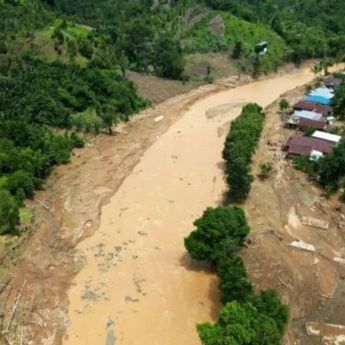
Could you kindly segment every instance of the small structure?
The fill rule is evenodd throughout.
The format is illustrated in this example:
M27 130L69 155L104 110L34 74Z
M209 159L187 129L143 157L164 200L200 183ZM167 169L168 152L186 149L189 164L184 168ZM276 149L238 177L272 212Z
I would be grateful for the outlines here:
M334 90L338 88L342 83L342 79L333 77L328 78L325 82L325 86L330 89Z
M259 43L255 46L255 53L261 55L263 55L267 53L268 49L268 43L265 41L263 41Z
M320 139L333 144L337 144L341 141L342 137L338 135L333 134L317 130L312 135L313 139L314 138Z
M290 137L284 147L284 149L288 152L288 156L300 156L298 155L310 156L312 151L316 151L320 152L316 155L324 154L328 154L332 151L333 147L333 143L317 138L299 135L295 135L297 136Z
M312 102L317 103L319 103L323 105L329 106L331 104L331 100L332 99L321 96L315 95L309 95L311 96L306 96L304 99L304 101Z
M316 150L312 150L310 154L309 159L311 161L315 161L313 162L317 161L324 156L322 152Z
M302 110L311 111L322 114L324 116L328 116L332 114L333 110L333 108L329 106L320 104L318 103L305 101L301 100L294 105L294 110Z

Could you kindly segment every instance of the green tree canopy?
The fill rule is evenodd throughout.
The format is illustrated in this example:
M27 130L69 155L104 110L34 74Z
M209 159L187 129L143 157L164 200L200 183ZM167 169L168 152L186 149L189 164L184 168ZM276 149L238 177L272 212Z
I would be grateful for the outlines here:
M19 212L17 203L14 197L6 190L0 190L0 235L14 230L17 225L19 221Z
M185 245L187 250L193 259L210 261L211 263L215 263L220 254L227 250L233 251L235 247L236 249L242 245L245 238L249 232L249 227L246 220L245 215L242 209L236 206L207 208L201 217L194 222L196 228L185 240Z

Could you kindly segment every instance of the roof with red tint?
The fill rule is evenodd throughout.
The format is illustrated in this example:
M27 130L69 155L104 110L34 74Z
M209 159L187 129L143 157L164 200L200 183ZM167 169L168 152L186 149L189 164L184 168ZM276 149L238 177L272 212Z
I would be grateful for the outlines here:
M332 88L336 88L340 86L342 83L342 79L333 77L328 78L325 82L325 85L328 87Z
M297 110L302 110L313 111L324 115L328 115L332 113L333 109L331 106L324 105L313 102L307 101L299 101L294 105L294 109Z
M327 126L326 122L322 121L313 120L309 119L301 118L300 119L298 123L298 126L304 128L308 127L312 127L318 129L324 130Z
M323 153L329 153L332 151L333 145L327 141L311 137L305 136L301 136L297 135L289 138L287 143L288 149L289 154L308 155L312 152L310 151L314 150L319 151Z

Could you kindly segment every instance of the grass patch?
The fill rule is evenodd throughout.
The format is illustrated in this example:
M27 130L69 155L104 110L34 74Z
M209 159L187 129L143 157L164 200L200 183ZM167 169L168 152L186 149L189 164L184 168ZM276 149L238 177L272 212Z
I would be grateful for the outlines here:
M23 225L27 225L31 223L33 219L34 215L33 211L30 209L26 207L24 207L19 209L19 213L20 223Z

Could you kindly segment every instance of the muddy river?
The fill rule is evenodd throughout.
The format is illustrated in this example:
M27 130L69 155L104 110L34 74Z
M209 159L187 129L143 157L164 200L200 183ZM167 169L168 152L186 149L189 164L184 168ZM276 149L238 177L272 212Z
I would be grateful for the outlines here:
M64 345L193 345L200 344L195 327L197 323L214 320L217 312L218 297L215 277L204 271L190 266L184 249L183 240L193 228L193 222L207 206L214 206L221 202L226 187L223 179L221 154L225 135L229 126L229 122L239 115L242 105L248 102L256 102L263 106L267 106L285 92L312 80L314 76L308 68L291 74L249 84L215 94L195 103L177 122L148 149L142 159L108 203L102 210L100 227L93 236L83 241L78 247L79 254L85 258L85 266L76 277L69 292L70 305L69 312L70 323Z

